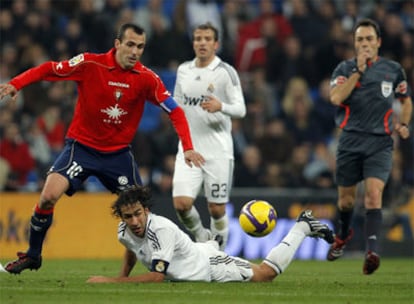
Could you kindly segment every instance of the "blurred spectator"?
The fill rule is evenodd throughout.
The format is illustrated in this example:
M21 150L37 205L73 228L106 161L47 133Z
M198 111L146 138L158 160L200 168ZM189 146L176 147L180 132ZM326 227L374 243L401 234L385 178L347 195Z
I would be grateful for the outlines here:
M286 92L282 100L282 106L287 128L298 145L299 144L307 142L314 143L323 139L321 133L321 127L314 114L313 109L313 104L307 83L303 78L295 77L290 79L287 85Z
M264 66L267 64L266 47L270 42L277 45L283 45L287 37L292 34L292 29L290 24L286 18L281 14L275 11L274 2L271 0L259 0L259 16L253 20L243 25L239 30L239 38L236 49L235 62L237 69L242 72L247 71L255 66Z
M280 109L278 107L276 92L275 87L267 82L266 77L266 68L259 66L252 68L248 75L248 79L244 83L244 92L247 103L250 103L250 107L255 106L260 113L267 119L279 113Z
M13 31L13 25L14 27L13 20L14 22L13 17L11 11L7 9L2 9L0 12L0 32L1 42L3 46L7 43L13 43L13 42L15 38Z
M10 123L5 127L4 137L0 142L0 157L7 161L10 167L10 171L5 189L11 191L17 191L26 184L29 172L35 169L35 162L30 152L28 143L24 140L17 124L15 123Z
M99 16L99 11L96 5L97 1L93 0L83 0L79 2L79 7L73 13L74 17L79 21L84 37L88 37L88 52L93 52L104 51L113 45L112 44L106 43L107 39L102 39L100 30L103 30L105 32L109 32L110 28L105 19ZM108 45L108 48L105 46Z
M308 186L319 188L334 188L333 174L330 174L335 171L335 154L330 152L327 145L323 142L318 142L320 143L315 144L314 148L312 152L310 161L306 165L303 172L304 176L306 178Z
M404 28L408 31L413 32L414 30L414 2L412 1L400 1L400 11L399 15L404 25Z
M153 172L152 179L152 188L155 193L172 195L172 184L174 168L176 155L175 154L171 154L165 156L162 161L162 165L160 169Z
M193 56L193 52L191 39L187 32L186 5L185 0L179 0L176 5L173 13L172 22L170 29L163 27L161 22L157 22L154 19L154 26L156 26L153 30L152 37L147 42L146 51L144 54L143 63L156 68L168 69L175 72L179 64L187 60Z
M45 135L36 122L33 122L30 128L27 133L26 138L27 142L29 145L30 154L31 154L35 161L36 166L35 173L36 171L37 181L36 190L41 189L46 178L46 174L51 166L54 159L52 156L51 149L48 141Z
M147 36L147 40L146 51L144 54L144 62L153 68L158 69L167 69L169 66L172 59L170 53L169 49L175 47L172 45L178 42L172 42L171 36L171 32L168 24L165 23L162 18L158 18L154 16L154 17L148 20L151 31L151 35Z
M186 4L186 17L188 25L188 33L191 38L193 31L198 25L209 22L217 29L219 33L219 40L223 40L220 37L222 37L223 27L221 21L221 16L218 4L215 0L184 0Z
M330 101L330 78L324 78L320 83L318 93L315 99L314 104L314 110L315 118L318 122L320 127L321 135L321 139L328 139L333 136L333 132L336 127L335 124L334 117L336 108Z
M315 76L315 69L312 57L310 60L302 53L303 48L300 41L296 36L292 35L286 39L283 46L273 45L274 46L269 45L267 50L268 54L267 75L268 81L276 85L276 86L282 94L288 83L293 77L300 77L305 79L311 87L317 85Z
M171 24L169 17L164 10L164 4L163 6L165 0L147 0L145 5L140 6L133 14L133 22L138 24L142 26L145 30L147 37L147 41L151 38L154 27L155 26L162 28L163 30L167 30L170 28Z
M8 126L14 122L14 114L11 108L6 105L5 105L1 107L0 114L0 138L2 138L5 136L5 132Z
M242 158L240 162L236 163L235 167L234 180L234 187L264 187L265 185L263 178L264 178L264 169L261 157L260 151L257 147L253 145L248 145L243 152Z
M286 187L297 188L304 187L308 186L307 180L304 176L303 172L310 159L310 146L306 144L301 144L295 146L291 155L289 162L285 164L285 171L286 175L285 177L287 180Z
M263 177L266 187L271 187L275 188L280 187L285 187L289 184L286 177L287 175L284 169L284 166L278 163L267 163L265 166L264 179Z
M393 13L387 13L383 25L384 27L382 32L381 55L390 59L400 62L402 57L404 48L403 45L402 35L404 31L404 26L401 20L397 14Z
M261 153L263 161L266 165L271 163L282 164L288 162L292 154L295 145L295 141L292 135L286 127L285 123L282 119L278 118L273 118L268 122L267 122L263 136L257 138L256 144Z
M19 94L23 96L24 102L23 106L21 110L24 113L34 117L41 114L47 106L47 99L44 93L44 83L40 82L27 87L24 91ZM32 43L24 47L24 50L20 57L20 65L23 70L27 69L44 62L44 61L48 60L48 55L45 50L41 45L36 43Z
M234 66L235 64L236 45L238 40L239 30L242 26L250 20L252 20L255 15L255 11L251 1L247 0L224 0L223 3L221 17L221 22L223 26L223 35L220 39L222 46L220 56L223 60Z
M88 38L90 46L92 52L105 52L113 46L113 40L106 38L109 37L114 37L116 33L116 22L125 6L125 0L104 0L104 5L99 11L99 13L95 14L90 11L86 10L88 15L92 13L92 21L90 34ZM83 0L79 2L83 2Z
M232 137L234 145L234 152L235 162L237 162L241 160L244 149L246 148L248 144L248 140L245 133L243 129L242 120L238 119L232 119Z
M336 19L329 23L327 40L326 40L320 45L315 49L314 61L317 65L314 71L314 77L320 80L326 77L330 78L332 71L341 60L350 57L345 57L345 52L346 48L350 48L352 51L352 44L349 44L345 37L346 37L346 34L342 27L340 20Z
M177 136L174 131L172 124L169 122L167 114L162 113L159 128L150 133L149 137L150 139L152 150L152 160L151 164L152 168L156 168L160 169L163 165L163 159L168 155L174 155L177 153L178 145L178 140Z
M0 70L0 80L2 81L6 81L12 79L11 75L15 75L17 72L19 67L19 63L17 62L18 58L18 54L16 46L12 43L4 43L1 47Z
M344 2L344 10L342 16L342 26L345 31L350 32L352 31L355 25L357 20L362 17L362 16L359 11L360 7L358 4L358 0L348 0Z
M13 17L14 22L13 23L13 34L16 35L21 34L23 31L26 18L29 10L27 0L13 0L11 5L11 9Z
M72 57L80 53L88 51L86 40L82 30L81 24L78 19L70 19L67 23L65 29L64 35L64 39L67 45L67 52L70 57ZM64 58L67 59L69 58Z
M56 105L51 105L36 119L36 124L39 129L45 136L54 158L60 153L64 145L65 134L66 130L65 124L61 118L61 112L60 108Z
M291 12L288 16L289 21L292 27L293 31L298 38L302 47L303 57L308 61L312 62L313 55L317 46L320 45L325 38L323 35L324 30L323 25L316 16L311 10L311 6L310 1L296 0L288 0L284 2L284 9L288 5L290 6Z

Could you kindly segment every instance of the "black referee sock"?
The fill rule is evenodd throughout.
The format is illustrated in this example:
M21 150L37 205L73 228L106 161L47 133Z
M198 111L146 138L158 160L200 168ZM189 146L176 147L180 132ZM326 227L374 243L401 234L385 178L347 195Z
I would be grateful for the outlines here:
M368 209L367 211L366 209L365 226L365 230L366 250L369 251L378 252L378 243L380 235L380 231L382 224L382 210L380 209Z
M353 213L353 209L350 210L342 211L339 210L339 226L338 235L340 239L345 240L349 234L350 227Z

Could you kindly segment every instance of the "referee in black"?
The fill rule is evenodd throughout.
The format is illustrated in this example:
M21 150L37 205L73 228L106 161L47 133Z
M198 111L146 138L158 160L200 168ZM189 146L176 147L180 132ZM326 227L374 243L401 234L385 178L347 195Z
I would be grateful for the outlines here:
M366 242L366 249L363 274L371 274L380 266L380 257L378 253L378 243L382 220L382 193L390 173L392 165L393 141L390 135L394 130L403 139L408 138L410 134L409 125L412 113L412 101L408 91L406 76L404 71L399 63L380 57L378 51L381 45L381 38L379 26L376 22L370 19L361 19L354 28L354 45L356 57L342 62L337 66L332 75L330 97L332 103L337 106L336 123L342 130L339 140L336 158L336 182L338 186L338 229L335 240L328 252L327 259L333 261L343 255L343 250L353 234L350 224L356 197L357 183L364 181L365 190L364 197L364 204L366 212L364 237ZM401 102L401 114L393 126L393 103L396 98Z

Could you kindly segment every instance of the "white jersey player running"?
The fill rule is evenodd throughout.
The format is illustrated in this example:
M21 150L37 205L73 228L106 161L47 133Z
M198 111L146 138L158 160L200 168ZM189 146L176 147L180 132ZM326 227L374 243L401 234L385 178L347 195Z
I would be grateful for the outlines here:
M232 118L241 118L245 116L246 109L239 77L235 69L215 55L219 45L217 29L209 23L198 26L193 33L193 46L196 56L193 60L181 64L178 69L174 97L185 112L191 132L194 146L204 157L206 161L203 167L199 168L185 166L182 149L179 144L173 180L173 202L179 218L184 225L194 236L197 241L204 242L218 234L223 237L223 243L221 247L223 250L228 238L228 221L225 211L225 205L228 201L232 184L234 161L233 143L231 132ZM194 201L202 188L208 203L208 208L210 215L210 230L203 227L199 214L194 205Z
M196 243L174 223L168 219L151 213L149 207L150 197L150 191L149 187L136 186L122 192L112 207L113 213L122 219L118 229L118 239L126 248L123 264L118 277L93 276L88 279L88 283L131 282L161 282L166 280L181 281L203 281L210 282L247 281L259 282L270 281L285 270L292 260L298 248L306 236L323 238L331 244L334 239L333 234L327 225L322 224L314 218L309 210L302 212L294 226L279 244L271 249L265 260L257 265L238 257L229 256L224 252L218 250L218 243L213 240L202 243ZM144 264L150 272L132 276L130 274L137 260Z

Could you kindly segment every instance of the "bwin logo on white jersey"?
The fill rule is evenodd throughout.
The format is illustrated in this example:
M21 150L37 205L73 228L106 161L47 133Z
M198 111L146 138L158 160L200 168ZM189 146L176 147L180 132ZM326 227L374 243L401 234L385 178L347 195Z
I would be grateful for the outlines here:
M199 97L191 97L184 94L184 105L192 106L192 105L196 106L200 104L204 101L207 100L207 96L202 95Z
M74 160L71 166L66 172L70 179L72 179L77 176L83 171L82 165L77 164Z

